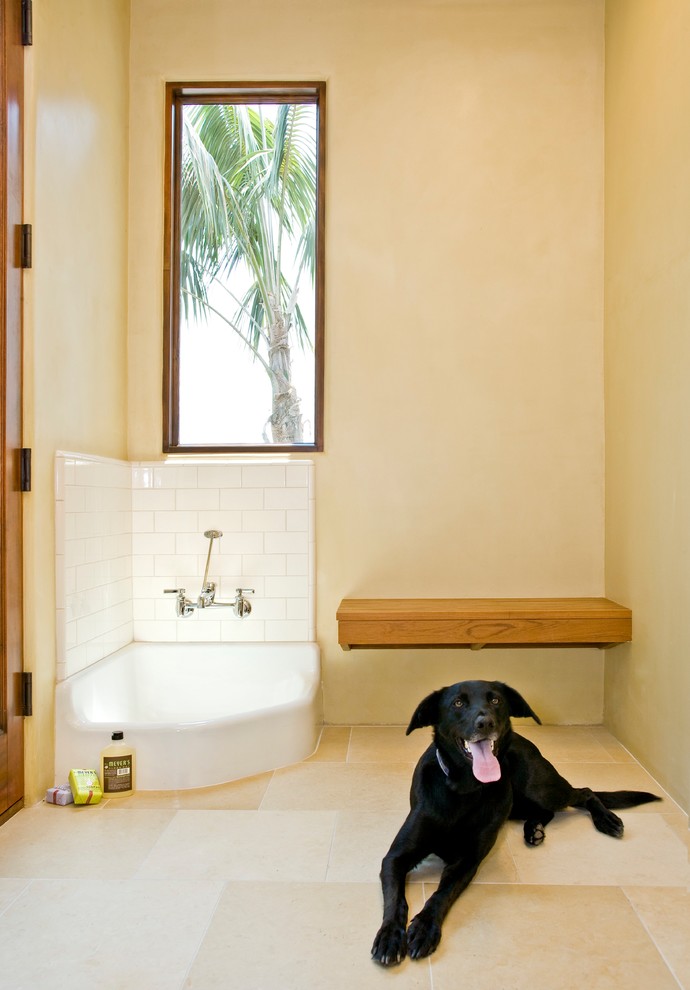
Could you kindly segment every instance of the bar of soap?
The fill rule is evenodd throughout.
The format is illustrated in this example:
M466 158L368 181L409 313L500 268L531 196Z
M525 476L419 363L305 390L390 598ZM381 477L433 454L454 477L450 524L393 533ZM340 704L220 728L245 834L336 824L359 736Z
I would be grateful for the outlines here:
M68 783L53 787L47 789L45 801L47 803L59 805L66 805L73 802L73 797L70 784Z
M87 769L71 769L69 775L69 784L75 805L96 804L102 799L102 788L96 771Z

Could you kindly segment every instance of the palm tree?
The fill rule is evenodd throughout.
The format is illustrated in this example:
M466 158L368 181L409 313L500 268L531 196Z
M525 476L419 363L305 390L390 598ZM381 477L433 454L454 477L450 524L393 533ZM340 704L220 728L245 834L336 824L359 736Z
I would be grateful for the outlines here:
M262 105L215 103L184 108L180 219L181 251L180 285L185 314L204 319L213 311L240 337L266 371L271 384L272 406L264 431L265 442L297 444L303 441L303 424L299 397L293 384L291 366L291 336L303 347L313 347L307 322L298 302L299 281L305 271L314 282L316 222L316 113L313 104L287 103L276 106L274 120ZM209 300L210 286L222 286L230 303L223 311ZM233 289L232 274L245 272L244 290Z

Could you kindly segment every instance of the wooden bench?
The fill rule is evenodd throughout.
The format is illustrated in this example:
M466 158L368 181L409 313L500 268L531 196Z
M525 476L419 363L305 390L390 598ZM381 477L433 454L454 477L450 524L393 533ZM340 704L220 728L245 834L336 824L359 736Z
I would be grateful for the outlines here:
M632 639L632 610L605 598L466 599L344 599L337 610L338 642L344 650L370 648L468 647L475 650L485 647L517 647L570 646L608 648Z

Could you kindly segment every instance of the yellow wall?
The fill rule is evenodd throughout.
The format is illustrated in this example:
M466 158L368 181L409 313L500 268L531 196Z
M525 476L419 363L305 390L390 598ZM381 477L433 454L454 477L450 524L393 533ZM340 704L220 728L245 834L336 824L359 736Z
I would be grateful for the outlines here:
M226 0L139 0L132 5L130 226L129 453L134 459L156 457L160 451L163 98L165 80L325 79L328 87L326 385L325 452L316 459L318 639L323 649L326 720L337 722L405 722L424 691L471 674L502 677L520 687L547 720L600 721L603 708L603 658L595 651L377 652L343 653L336 644L335 610L344 596L558 596L603 594L602 164L603 8L599 0L430 4L422 0L233 3Z
M687 382L690 365L690 72L690 5L684 0L606 0L606 376L607 526L606 559L607 592L633 606L634 643L609 654L606 665L606 722L686 808L690 805L690 622L690 389Z
M34 716L26 721L26 803L39 799L53 779L53 696L55 673L54 455L57 448L126 457L127 185L128 42L129 3L110 0L38 0L34 5L34 46L26 51L26 156L25 217L34 224L34 268L25 275L25 430L25 444L33 448L33 492L25 497L25 667L34 673Z
M326 451L316 457L318 639L323 649L326 720L333 722L406 722L423 692L472 675L504 678L522 690L546 721L598 722L602 716L604 661L598 651L410 651L343 653L336 644L335 610L341 597L361 595L556 596L603 594L603 9L602 0L430 3L426 0L297 0L287 3L270 0L138 0L129 7L126 0L35 0L35 47L28 56L35 103L28 183L37 232L37 265L28 280L27 410L36 458L36 489L27 505L27 663L38 675L36 715L27 729L28 798L39 795L52 771L52 683L55 674L52 491L52 457L57 447L137 459L161 456L163 95L165 80L325 79L328 85L326 402ZM127 75L129 79L129 160L127 144Z

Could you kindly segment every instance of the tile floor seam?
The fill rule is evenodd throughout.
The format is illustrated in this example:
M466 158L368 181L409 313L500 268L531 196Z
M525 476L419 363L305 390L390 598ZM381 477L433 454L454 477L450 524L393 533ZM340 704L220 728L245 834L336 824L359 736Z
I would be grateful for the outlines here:
M620 884L619 888L623 896L631 908L635 916L647 935L661 959L680 989L681 990L687 990L682 981L677 974L673 965L668 958L634 903L629 896L624 886Z
M154 851L163 837L171 827L179 814L181 809L174 809L170 819L158 835L146 854L129 878L133 880L141 879L142 880L148 880L149 878L139 876L139 875L152 855ZM117 813L127 814L127 809L123 809Z
M222 898L227 888L229 881L226 880L221 883L213 910L209 912L207 922L203 930L200 934L196 948L185 971L178 989L183 990L187 987L195 963L199 955L199 953L208 934L217 912Z
M26 893L29 888L35 884L35 878L26 878L26 882L24 883L22 887L8 902L0 912L0 918L2 918L8 911L12 909L15 905ZM25 878L15 878L18 879L25 879Z
M334 847L336 833L341 814L341 810L335 811L331 832L331 836L328 853L326 860L323 882L328 882L331 863L331 859Z
M258 804L257 811L260 812L264 810L263 806L270 788L275 778L276 772L275 770L271 771L270 778Z

